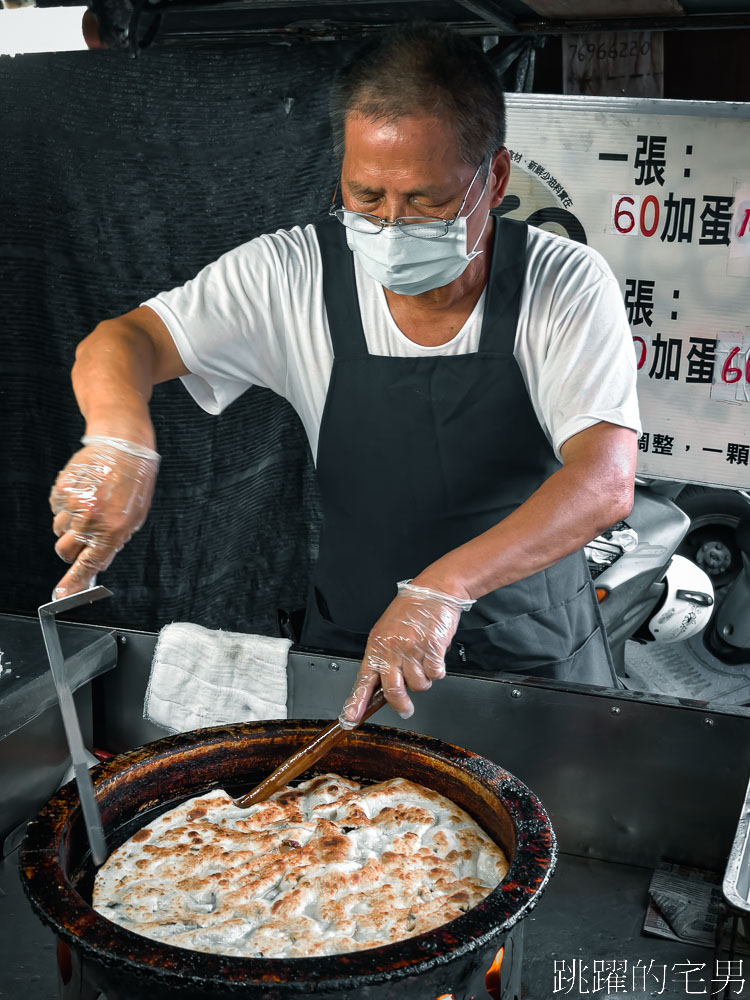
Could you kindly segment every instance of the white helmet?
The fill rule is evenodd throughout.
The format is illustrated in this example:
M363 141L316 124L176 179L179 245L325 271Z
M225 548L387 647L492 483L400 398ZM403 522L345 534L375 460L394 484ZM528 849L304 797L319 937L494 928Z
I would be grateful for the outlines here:
M679 555L674 555L667 570L665 581L666 585L664 594L647 625L647 637L659 643L669 643L688 638L700 632L707 624L713 611L714 599L713 585L707 573L689 559Z

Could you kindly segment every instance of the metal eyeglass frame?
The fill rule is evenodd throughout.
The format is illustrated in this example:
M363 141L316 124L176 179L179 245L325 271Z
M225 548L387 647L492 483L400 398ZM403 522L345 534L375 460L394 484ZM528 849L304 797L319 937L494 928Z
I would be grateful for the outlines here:
M435 239L443 237L458 220L469 196L471 190L485 162L484 158L480 163L467 189L460 206L452 219L443 219L431 216L399 217L391 222L369 213L356 212L342 207L336 209L335 204L341 180L337 184L328 214L353 231L369 235L379 235L384 228L396 226L409 236L420 239ZM348 220L359 219L371 224L374 228L358 228L349 224ZM469 218L477 206L475 205L465 218ZM436 231L438 222L443 232ZM485 184L485 189L489 176L489 168ZM411 230L422 229L422 233Z

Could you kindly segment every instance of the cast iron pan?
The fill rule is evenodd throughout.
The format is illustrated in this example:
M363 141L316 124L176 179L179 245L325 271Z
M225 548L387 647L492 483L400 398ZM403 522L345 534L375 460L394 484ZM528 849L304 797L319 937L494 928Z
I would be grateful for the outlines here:
M383 995L407 995L415 980L440 990L447 978L460 980L459 968L498 948L507 932L536 904L554 869L558 847L549 819L539 800L520 780L485 758L439 740L381 726L367 725L352 733L316 766L315 773L333 772L369 783L401 776L434 789L463 807L504 849L512 864L504 881L479 905L440 928L392 945L344 955L304 959L248 959L200 953L155 942L117 926L95 912L90 904L94 873L74 782L61 789L30 824L19 858L24 887L35 913L90 966L102 970L102 989L113 978L151 996L209 997L241 994L245 997L376 995L378 984L389 985ZM120 756L92 771L110 851L162 812L185 799L220 786L236 797L249 789L320 731L323 722L291 720L233 725L169 737Z

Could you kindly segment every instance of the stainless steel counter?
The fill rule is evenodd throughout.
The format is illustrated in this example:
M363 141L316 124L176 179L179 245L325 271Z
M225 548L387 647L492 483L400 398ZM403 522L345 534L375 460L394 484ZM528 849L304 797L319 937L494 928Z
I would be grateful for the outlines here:
M613 990L623 996L684 997L694 991L694 981L681 978L679 963L690 962L710 970L713 956L706 950L641 935L651 869L660 858L723 872L738 821L750 769L750 711L617 691L531 681L508 675L491 680L451 675L418 699L416 716L406 724L386 708L374 721L431 734L484 754L514 772L538 793L551 815L563 853L549 892L526 923L525 1000L607 993L607 989L593 990L594 961L641 962L664 975L664 983L651 978L647 991ZM0 929L6 961L0 964L0 997L22 1000L55 1000L54 943L23 899L11 859L0 865ZM116 752L161 736L162 731L142 721L141 710L156 636L143 633L117 633L118 667L96 681L97 738ZM290 717L332 718L352 684L357 662L291 651L289 667ZM555 981L556 962L575 963L584 979L569 989ZM736 997L750 997L750 956L744 960L748 983ZM590 981L586 985L583 965L589 968Z

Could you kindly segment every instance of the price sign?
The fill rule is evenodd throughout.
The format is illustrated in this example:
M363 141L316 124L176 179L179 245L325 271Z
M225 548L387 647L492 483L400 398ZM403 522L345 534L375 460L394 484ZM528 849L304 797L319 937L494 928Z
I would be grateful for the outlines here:
M750 132L750 105L512 94L508 96L508 145L514 170L503 207L507 214L589 244L603 254L620 282L636 354L643 434L639 442L639 472L649 477L750 489Z

